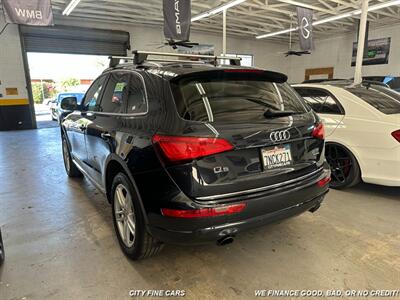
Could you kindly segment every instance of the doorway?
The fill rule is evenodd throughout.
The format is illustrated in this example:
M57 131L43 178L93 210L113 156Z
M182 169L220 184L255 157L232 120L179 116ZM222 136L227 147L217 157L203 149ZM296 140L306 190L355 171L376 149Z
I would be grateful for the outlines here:
M71 96L77 97L78 101L82 99L93 80L97 78L108 65L109 60L107 56L71 54L37 53L28 51L27 55L30 81L34 106L36 124L38 129L43 128L56 127L59 123L59 114L60 102L63 98Z
M32 122L31 128L40 128L58 126L57 116L53 114L53 107L58 105L63 93L76 93L77 98L81 97L91 83L108 65L108 56L125 56L130 48L130 36L128 32L67 26L39 27L20 26L20 33L29 99L29 109Z

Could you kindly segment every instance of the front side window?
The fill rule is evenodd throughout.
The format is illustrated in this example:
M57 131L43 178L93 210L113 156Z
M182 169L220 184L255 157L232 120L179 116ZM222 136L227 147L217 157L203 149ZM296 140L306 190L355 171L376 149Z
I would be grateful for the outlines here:
M312 108L315 112L323 114L343 114L340 108L336 102L331 94L327 92L320 89L302 88L296 88L296 90Z
M380 87L368 87L370 88L362 87L349 87L345 89L361 99L381 112L385 114L396 114L400 113L400 93L395 92L386 88Z
M85 98L84 103L83 105L85 110L90 111L100 111L100 96L106 81L106 76L104 75L97 79L92 85L87 92Z
M289 111L295 114L300 114L308 111L302 100L292 89L287 83L281 83L273 82L273 78L266 77L262 71L260 74L250 74L252 71L245 71L241 74L230 71L224 71L207 74L201 74L183 78L177 81L172 83L172 87L175 101L178 112L184 119L196 121L211 122L215 121L224 122L242 122L260 120L265 120L264 114L267 110L276 111Z

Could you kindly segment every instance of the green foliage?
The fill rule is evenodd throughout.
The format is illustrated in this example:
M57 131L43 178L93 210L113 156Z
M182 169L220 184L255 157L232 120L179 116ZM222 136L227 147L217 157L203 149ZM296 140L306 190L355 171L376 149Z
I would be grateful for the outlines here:
M32 85L32 89L33 97L35 103L42 103L44 99L53 98L54 98L57 93L53 82L41 82L43 83L37 82L35 82L30 85Z
M80 85L80 80L76 78L69 78L64 80L60 82L60 84L64 92L68 92L72 88Z

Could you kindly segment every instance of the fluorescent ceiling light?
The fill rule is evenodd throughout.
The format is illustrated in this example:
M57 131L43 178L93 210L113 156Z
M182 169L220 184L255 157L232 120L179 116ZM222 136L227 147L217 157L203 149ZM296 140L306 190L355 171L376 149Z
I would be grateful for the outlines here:
M258 36L255 37L258 39L260 39L270 37L277 35L278 35L291 32L298 30L298 27L294 27L296 28L287 29L280 31L270 33Z
M318 9L318 7L306 3L302 3L297 1L291 0L284 0L280 1L283 3L290 4L297 6L306 8L316 10ZM322 8L320 8L320 10L325 10Z
M223 5L219 6L215 8L200 14L196 16L191 19L191 22L194 22L199 20L219 13L225 10L238 5L246 1L247 0L236 0L232 1Z
M334 16L319 20L313 22L313 26L330 22L345 18L352 17L350 16L356 15L361 13L361 10L356 10L358 11L355 11L338 15Z
M82 0L71 0L71 1L67 6L63 12L62 14L68 16L75 8L79 3Z
M312 25L314 26L334 21L345 18L352 17L352 16L361 14L361 9L358 9L353 11L330 17L323 19L315 21L314 21ZM396 5L400 5L400 0L394 0L396 1L391 1L374 5L369 7L368 12L375 11L384 8ZM296 28L288 29L283 30L257 36L255 37L258 39L265 38L282 34L297 30L298 28L297 26Z
M369 11L373 11L377 10L391 6L396 5L400 5L400 0L395 0L397 1L391 1L371 6L368 10Z

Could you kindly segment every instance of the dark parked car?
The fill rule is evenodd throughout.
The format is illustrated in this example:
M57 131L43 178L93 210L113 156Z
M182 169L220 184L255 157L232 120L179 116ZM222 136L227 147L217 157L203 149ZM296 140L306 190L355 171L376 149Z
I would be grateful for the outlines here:
M63 154L67 174L72 177L85 175L105 194L112 205L114 224L121 248L131 259L140 259L157 253L164 243L188 244L214 241L221 245L231 242L238 233L250 228L318 209L328 190L330 171L324 156L324 128L318 117L286 82L287 77L279 73L237 66L223 66L194 62L144 62L137 65L124 64L108 69L92 84L81 105L77 105L75 97L62 100L62 108L71 112L63 121L61 127Z
M381 82L385 84L395 91L400 92L400 77L392 76L367 76L363 77L363 80L369 80Z

